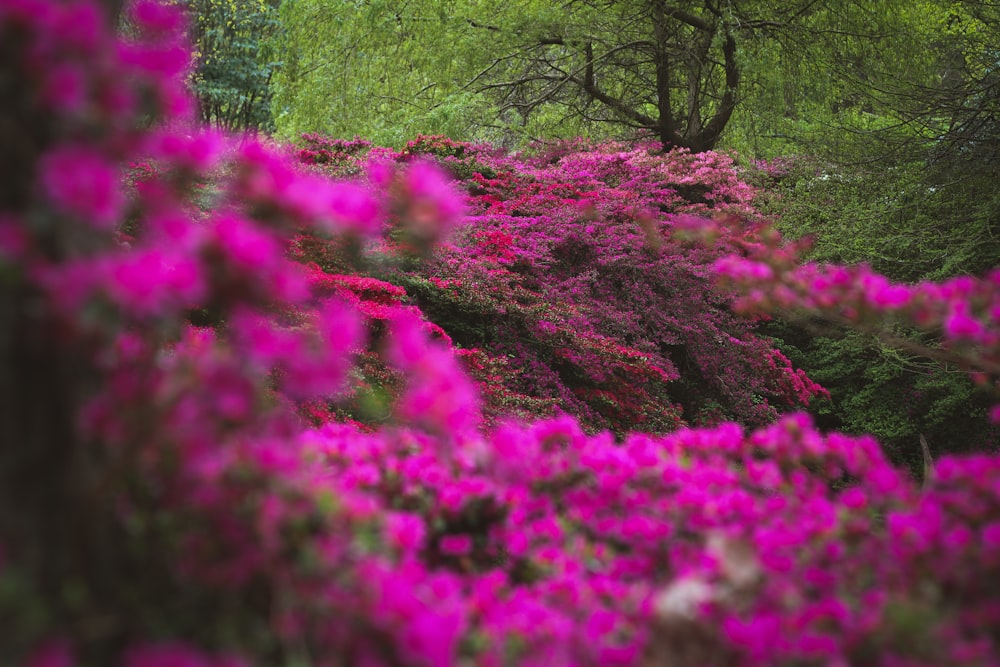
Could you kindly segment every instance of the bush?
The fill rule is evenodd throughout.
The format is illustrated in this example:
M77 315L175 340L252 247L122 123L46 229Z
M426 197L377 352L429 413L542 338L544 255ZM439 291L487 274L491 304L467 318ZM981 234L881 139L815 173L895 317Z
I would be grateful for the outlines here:
M507 414L546 416L558 409L578 417L591 432L609 428L621 438L630 430L666 433L685 423L717 423L728 418L755 425L767 424L792 407L805 405L823 390L755 331L755 325L732 315L726 297L715 292L710 267L717 253L674 242L671 230L693 212L740 216L751 228L760 221L750 202L755 192L738 178L730 157L713 153L693 155L683 149L657 156L641 145L575 143L531 158L433 137L420 137L399 154L380 151L376 158L406 162L420 152L439 156L439 163L453 174L472 174L459 182L468 192L469 219L453 241L422 262L400 262L390 254L357 269L405 288L409 298L459 346L508 369L483 385L490 424Z

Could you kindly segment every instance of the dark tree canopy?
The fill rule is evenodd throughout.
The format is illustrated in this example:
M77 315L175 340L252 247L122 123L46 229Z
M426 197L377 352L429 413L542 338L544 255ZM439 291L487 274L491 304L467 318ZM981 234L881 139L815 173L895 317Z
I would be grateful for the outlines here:
M823 4L818 0L779 3L703 0L671 3L653 0L594 0L567 4L560 21L529 32L518 48L497 58L492 67L480 75L480 89L496 94L501 109L513 109L526 117L545 104L563 105L573 114L590 121L616 123L650 131L667 147L684 147L698 153L716 147L739 102L744 73L741 50L745 43L768 41L778 46L777 36L801 28L804 20Z

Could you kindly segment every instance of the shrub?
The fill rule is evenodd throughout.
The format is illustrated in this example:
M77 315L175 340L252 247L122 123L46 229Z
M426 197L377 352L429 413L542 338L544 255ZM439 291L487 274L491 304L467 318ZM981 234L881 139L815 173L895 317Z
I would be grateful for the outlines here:
M617 143L566 145L554 158L550 151L539 157L518 156L435 137L419 137L394 159L406 161L418 153L437 155L452 174L471 173L464 182L472 215L454 241L422 263L383 262L358 269L405 288L409 297L462 348L473 349L513 371L493 377L502 385L488 390L487 414L492 422L510 407L535 410L536 416L552 415L555 407L578 417L591 430L669 432L683 423L715 423L728 419L759 425L773 421L779 413L826 394L767 340L755 334L755 325L730 314L727 297L715 292L710 267L716 253L677 244L670 236L677 220L696 212L741 216L751 227L760 222L750 203L754 192L738 178L731 157L713 153L693 155L682 149L663 155Z

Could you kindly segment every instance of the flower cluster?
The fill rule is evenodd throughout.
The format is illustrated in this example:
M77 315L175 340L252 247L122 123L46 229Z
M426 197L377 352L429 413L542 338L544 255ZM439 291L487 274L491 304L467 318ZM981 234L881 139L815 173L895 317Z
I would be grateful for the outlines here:
M712 423L731 417L749 424L766 424L789 406L808 405L812 397L827 393L787 361L764 339L755 335L753 325L732 315L726 298L714 292L711 266L718 253L683 246L671 239L671 231L693 213L739 216L753 226L758 218L750 205L752 190L738 178L731 157L710 153L695 156L683 150L653 156L648 149L617 144L572 144L554 155L519 156L425 136L406 150L440 148L443 163L453 174L472 173L465 180L472 214L463 230L428 263L381 273L380 277L405 287L421 309L462 347L478 349L515 369L506 394L550 399L594 429L670 431L683 422ZM509 404L504 393L490 392L490 397Z

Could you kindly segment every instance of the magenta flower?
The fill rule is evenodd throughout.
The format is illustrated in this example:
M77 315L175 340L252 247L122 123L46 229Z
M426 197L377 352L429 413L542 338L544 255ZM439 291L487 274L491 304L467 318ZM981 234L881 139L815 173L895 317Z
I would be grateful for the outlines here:
M442 536L439 543L441 553L451 556L462 556L470 554L472 551L473 545L471 537L466 534L455 534Z
M147 249L128 253L120 257L110 258L104 268L106 288L110 296L128 312L141 316L153 315L171 310L194 307L205 297L206 288L201 265L194 257L169 254L159 249Z
M426 534L426 525L420 516L415 514L394 512L387 514L385 519L387 535L393 545L405 552L417 552L423 545Z
M189 135L181 135L174 131L163 129L150 134L146 142L146 148L151 156L165 161L173 166L192 170L197 173L204 173L216 168L229 148L229 142L222 134L210 129L202 129Z
M333 217L334 221L348 230L368 236L374 236L380 232L384 215L380 204L370 192L361 186L350 183L335 183L330 186L329 195L330 199L329 212Z
M221 248L238 269L251 274L261 271L268 272L273 265L282 259L282 250L276 239L259 226L238 217L229 215L217 219L213 228L214 234Z
M975 340L984 330L983 324L975 318L971 316L963 309L954 309L944 322L944 329L946 334L951 338L958 340Z
M412 372L412 378L399 404L400 413L405 419L417 421L438 432L458 435L472 432L479 423L478 396L475 387L451 358L443 353L430 355L424 360L431 365L434 358L441 362L435 372Z
M120 187L120 174L117 167L94 149L78 145L55 148L43 157L41 163L41 178L48 196L61 211L99 229L112 229L119 220L124 200Z
M162 3L155 0L140 0L131 5L131 16L134 22L151 36L156 37L172 38L186 29L187 25L183 11L177 6Z
M445 237L462 222L465 211L465 203L444 172L431 162L422 160L411 163L404 172L402 179L402 194L407 203L406 220L409 230L419 238L435 242Z

